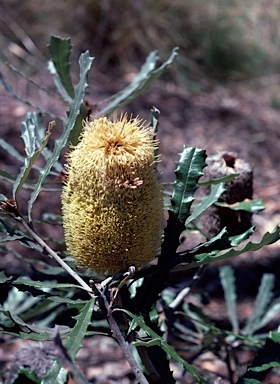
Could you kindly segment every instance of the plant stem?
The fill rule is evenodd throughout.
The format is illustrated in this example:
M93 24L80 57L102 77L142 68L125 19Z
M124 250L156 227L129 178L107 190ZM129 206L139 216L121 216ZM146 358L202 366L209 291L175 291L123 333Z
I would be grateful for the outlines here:
M93 281L91 281L93 290L98 299L100 307L106 316L114 337L115 337L119 344L123 352L125 357L130 365L131 369L132 369L139 384L149 384L133 356L132 352L129 345L125 340L115 319L114 319L112 310L108 301L106 297L102 291L100 291Z
M96 285L93 282L91 287L74 271L59 257L57 253L52 250L36 233L24 219L20 216L16 216L14 219L21 223L24 227L34 239L37 243L49 256L57 261L65 271L69 273L81 286L82 288L86 290L91 297L95 297L97 296L100 307L106 315L107 319L114 337L115 337L119 344L131 368L132 369L139 384L149 384L133 356L133 355L128 343L125 340L120 330L118 325L113 316L112 310L106 298L106 297L102 291L98 289Z

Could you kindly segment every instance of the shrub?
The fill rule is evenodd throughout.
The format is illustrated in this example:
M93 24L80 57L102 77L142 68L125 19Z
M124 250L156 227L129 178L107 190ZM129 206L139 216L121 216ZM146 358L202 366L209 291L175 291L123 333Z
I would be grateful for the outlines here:
M248 349L259 352L248 371L244 368L237 383L260 382L272 368L279 366L279 330L263 335L255 333L265 326L280 309L278 300L272 301L273 275L264 275L252 314L243 327L239 325L236 310L236 288L232 269L226 266L220 269L220 276L225 295L229 318L232 329L228 330L217 328L204 313L203 297L197 296L194 302L185 300L206 265L221 260L225 260L248 251L257 250L280 239L279 226L270 233L265 233L259 243L248 240L254 230L253 226L241 234L229 235L224 227L212 238L205 237L204 241L189 249L178 250L181 236L199 230L199 216L215 203L226 209L246 211L253 214L263 208L261 201L248 200L225 205L221 198L227 185L237 176L234 172L217 178L200 181L207 158L204 149L183 147L175 168L175 182L171 186L171 190L164 186L165 208L168 215L160 255L154 254L155 262L148 267L136 270L133 265L124 264L126 271L120 271L102 281L94 272L77 269L71 256L53 239L59 250L55 252L39 233L44 221L49 221L58 226L62 225L61 215L53 215L51 203L41 218L33 219L36 200L43 191L48 193L50 203L54 194L60 193L63 181L68 177L61 163L61 153L71 142L74 146L78 144L82 128L82 120L87 118L88 112L85 98L87 75L93 60L87 51L80 56L80 81L73 87L69 69L70 41L52 37L50 42L51 66L57 88L69 107L67 118L63 118L63 131L50 150L48 146L55 124L50 122L48 128L44 127L39 113L29 112L21 127L21 136L25 145L26 158L22 157L11 144L1 141L1 146L16 158L23 160L19 175L11 175L3 169L0 173L1 179L10 182L12 186L11 197L1 196L1 246L4 251L9 251L25 265L32 265L33 275L16 275L1 272L0 279L2 286L8 290L8 295L0 309L0 328L2 333L14 337L55 344L45 344L54 360L51 366L49 357L43 356L37 346L26 350L33 360L28 363L21 353L17 354L19 364L11 370L10 383L14 383L24 377L35 383L65 383L68 374L80 383L89 383L75 366L75 357L82 345L84 338L100 333L99 324L92 315L101 311L108 323L106 334L117 340L132 369L137 381L141 383L154 382L175 383L170 364L170 359L183 366L183 373L191 376L197 382L202 383L213 376L198 366L199 357L206 351L213 351L221 359L226 361L229 379L232 383L242 363L238 360L238 351ZM156 52L152 52L130 85L99 105L99 110L95 112L94 121L103 116L107 117L117 109L122 108L147 88L151 82L163 73L177 56L174 49L168 60L158 67ZM168 274L195 268L193 280L177 293L167 286ZM189 357L184 359L169 342L174 335L184 341ZM31 257L29 252L21 254L8 244L15 241L40 253L40 257ZM150 135L154 139L158 126L159 111L154 107L151 112ZM135 209L141 208L138 213L145 215L139 222L139 234L143 230L144 220L151 220L149 212L140 205L144 203L135 199ZM79 313L69 322L58 325L58 318L61 313L74 308ZM22 206L20 195L25 187L31 190L27 207ZM146 183L144 171L142 182L131 185L133 190ZM86 180L82 180L83 185L91 185L90 174L86 173ZM200 195L200 187L210 187L209 193ZM39 355L42 360L39 371L34 359ZM121 233L116 247L123 249ZM161 236L161 230L159 225L153 236ZM77 178L72 183L80 187L82 182ZM98 228L94 228L95 232L93 241L98 238ZM3 80L7 90L12 93L11 87ZM145 241L150 241L147 234L143 240L143 253ZM108 183L104 180L102 197ZM154 191L159 189L149 189L151 200ZM143 255L143 261L150 259L150 255ZM234 171L234 161L229 165ZM84 236L88 236L89 231L84 231ZM156 158L156 148L152 146ZM59 266L47 258L52 258Z

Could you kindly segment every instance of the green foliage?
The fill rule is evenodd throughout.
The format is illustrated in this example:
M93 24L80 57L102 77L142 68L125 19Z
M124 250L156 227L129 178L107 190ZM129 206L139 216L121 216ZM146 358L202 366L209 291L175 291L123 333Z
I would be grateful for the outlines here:
M35 384L40 384L41 382L41 381L38 377L34 371L29 371L28 369L24 368L20 368L17 373L12 379L10 383L13 384L19 384L24 382L30 384L34 383Z
M67 350L71 358L74 359L77 353L82 346L82 341L86 334L88 327L91 322L91 317L94 309L95 301L93 299L88 301L80 312L78 316L75 317L76 321L75 325L69 333L66 342L64 346ZM56 360L47 375L44 377L43 384L56 384L63 383L68 375L62 367L62 363Z
M134 78L130 84L124 89L111 97L104 101L109 102L107 106L102 108L98 115L103 115L108 116L115 110L123 107L132 101L136 98L143 92L148 89L152 82L164 73L166 69L170 66L177 56L177 52L178 48L174 48L169 58L160 67L156 68L157 63L159 59L157 51L154 51L149 54L144 64L141 68L139 72Z
M263 382L269 372L274 368L280 368L280 360L279 356L280 346L280 333L279 329L276 331L271 333L267 339L262 349L261 348L256 357L247 371L237 382L237 384L257 384Z
M279 366L279 332L258 334L280 310L280 300L273 300L274 277L270 275L263 276L252 314L243 327L239 323L237 312L237 295L233 270L228 265L220 268L220 278L224 293L231 330L218 328L205 313L202 296L190 294L192 283L176 294L167 285L169 274L198 267L192 281L197 280L204 265L234 257L248 251L253 251L280 240L279 226L267 233L256 243L249 240L254 231L254 227L237 236L228 236L226 228L214 237L189 248L185 246L178 251L181 236L198 231L201 214L214 204L220 205L219 199L225 190L225 183L237 175L219 179L199 182L205 166L206 153L202 149L184 147L176 165L175 179L168 203L168 219L161 251L156 264L137 272L127 280L122 281L118 275L107 286L87 285L88 273L78 271L65 253L55 253L33 229L31 221L34 205L42 189L49 193L60 193L61 179L64 169L61 163L62 153L68 145L77 143L87 111L85 100L88 73L94 60L87 51L79 58L80 78L76 85L72 84L69 60L72 46L69 39L52 38L49 47L51 58L50 68L58 91L68 105L65 116L62 120L63 130L52 146L48 146L55 123L51 122L46 130L39 113L29 112L21 126L21 136L24 142L26 157L21 156L10 143L0 140L0 146L22 164L18 175L10 175L4 170L0 170L0 178L11 183L13 200L9 200L1 193L0 245L3 252L9 252L24 265L30 266L30 273L24 272L19 276L0 273L0 284L9 293L0 308L0 332L13 337L44 342L54 340L60 353L41 382L34 372L20 368L14 382L25 376L32 382L65 384L69 371L79 383L87 383L87 379L76 368L75 359L84 339L95 334L104 334L105 318L109 321L105 335L118 334L113 327L116 318L126 339L123 346L121 337L117 338L127 358L133 353L127 351L127 339L142 359L143 371L151 382L154 373L167 383L175 383L168 359L174 360L199 383L208 381L208 374L200 369L196 359L207 351L214 351L220 358L226 350L228 362L229 378L232 382L231 352L238 366L237 348L259 350L259 354L239 383L259 382L272 368ZM178 52L174 49L168 59L157 68L158 53L152 52L128 87L100 103L96 116L108 115L132 101L141 93L173 63ZM241 202L227 208L255 213L264 208L261 200ZM52 212L51 207L36 223L37 228L46 223L62 226L61 216ZM183 342L189 358L184 359L171 343L174 337ZM156 135L159 121L159 112L155 107L151 114L151 134ZM108 301L113 300L117 284L122 301L122 307L114 309ZM20 195L23 189L31 190L27 208L20 206ZM15 241L36 253L27 256L11 246ZM75 310L64 325L58 325L57 318L71 310ZM101 309L105 316L102 320L102 333L100 329L100 322L94 319L94 314ZM201 197L199 188L206 185L212 186L209 195ZM60 263L60 267L48 262L48 255ZM7 91L13 93L3 78ZM27 212L27 219L21 214L22 210ZM160 302L162 307L161 313L158 308ZM106 296L109 289L111 297ZM184 300L188 294L190 300Z
M173 195L171 199L172 211L181 223L185 222L188 216L190 211L190 207L194 199L193 195L195 191L198 188L197 179L203 175L202 170L206 164L204 160L206 156L205 151L195 148L184 148L183 152L182 152L175 171L176 179L174 186L174 190Z
M54 81L57 88L61 95L65 98L67 102L71 101L74 97L74 90L70 75L70 64L69 60L72 47L70 40L70 38L64 39L55 36L51 36L49 47L50 52L51 56L51 60L49 63L49 68L51 73L55 76Z

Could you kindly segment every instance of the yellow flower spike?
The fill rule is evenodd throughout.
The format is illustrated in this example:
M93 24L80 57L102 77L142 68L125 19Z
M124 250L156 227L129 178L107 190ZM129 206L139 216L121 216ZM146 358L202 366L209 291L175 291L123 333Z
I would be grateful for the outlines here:
M62 205L63 221L67 249L74 258L79 266L92 269L98 274L113 274L132 265L139 268L153 259L159 252L162 239L163 225L163 200L161 187L157 179L156 166L154 155L158 143L151 138L150 127L137 118L128 120L127 115L122 115L119 119L115 118L113 122L104 117L85 124L85 128L79 143L68 156L68 176L62 192Z

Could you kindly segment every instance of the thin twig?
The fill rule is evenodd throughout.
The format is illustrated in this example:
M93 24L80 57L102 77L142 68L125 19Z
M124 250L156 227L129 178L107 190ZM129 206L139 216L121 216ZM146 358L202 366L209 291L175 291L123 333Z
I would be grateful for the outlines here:
M58 254L51 249L35 232L30 226L21 216L18 216L14 219L21 223L34 239L37 243L43 250L45 252L52 258L56 260L62 267L65 271L69 273L81 286L84 289L91 295L89 296L96 297L92 294L92 290L90 286L67 264L58 256Z
M93 281L91 281L92 287L93 292L97 297L101 310L102 309L106 316L114 337L115 337L119 344L123 352L125 357L130 365L131 369L132 369L139 384L148 384L148 382L141 370L134 357L129 345L125 340L115 319L114 319L112 310L106 297L103 292L99 289Z

